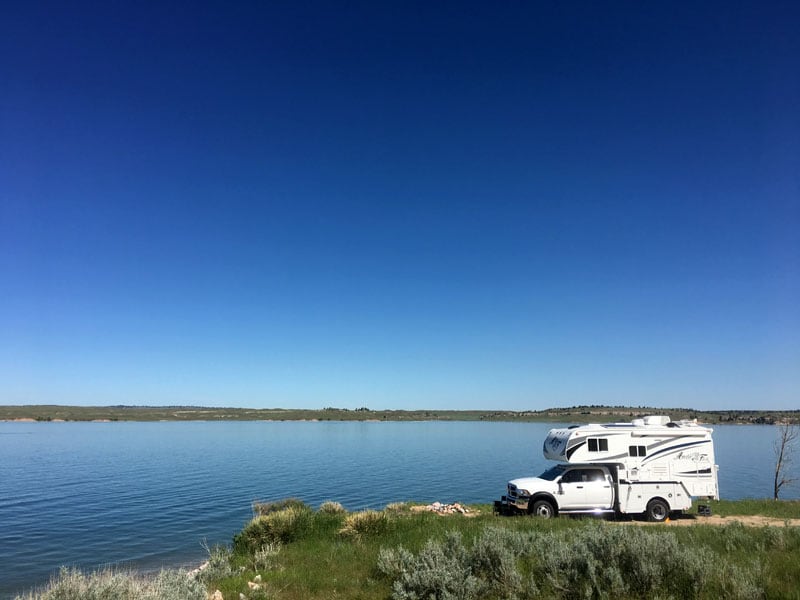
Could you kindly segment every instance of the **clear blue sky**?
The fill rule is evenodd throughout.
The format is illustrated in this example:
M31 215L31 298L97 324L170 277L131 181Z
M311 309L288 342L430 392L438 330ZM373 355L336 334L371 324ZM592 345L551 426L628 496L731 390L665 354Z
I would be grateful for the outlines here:
M3 6L0 24L0 403L179 404L271 407L470 408L533 409L586 403L725 408L800 408L800 4L780 3L403 2L19 3Z

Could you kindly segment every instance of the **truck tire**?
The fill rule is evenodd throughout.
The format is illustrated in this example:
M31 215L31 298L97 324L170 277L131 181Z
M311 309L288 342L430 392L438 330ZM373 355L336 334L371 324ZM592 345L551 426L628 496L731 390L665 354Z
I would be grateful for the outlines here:
M547 500L536 500L530 508L528 514L545 519L549 519L555 517L555 510L553 504Z
M650 501L647 506L646 513L647 520L651 522L662 522L666 520L670 512L668 504L662 500L657 498Z

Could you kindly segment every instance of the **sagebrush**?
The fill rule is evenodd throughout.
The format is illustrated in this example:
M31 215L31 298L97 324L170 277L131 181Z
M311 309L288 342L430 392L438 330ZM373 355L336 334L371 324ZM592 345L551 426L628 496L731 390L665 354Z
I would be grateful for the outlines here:
M200 581L189 577L183 572L172 570L165 570L151 577L136 573L112 570L108 569L87 574L78 569L70 568L62 568L57 575L53 577L47 586L23 596L18 596L16 600L206 600L207 594L205 587Z
M377 563L378 570L392 581L393 600L447 599L540 598L693 598L718 594L727 598L756 598L764 594L758 582L761 576L759 563L735 567L708 548L682 545L671 532L651 532L635 527L608 527L601 524L566 531L512 531L504 528L486 527L468 547L458 534L449 534L441 541L430 540L416 555L402 547L381 549Z

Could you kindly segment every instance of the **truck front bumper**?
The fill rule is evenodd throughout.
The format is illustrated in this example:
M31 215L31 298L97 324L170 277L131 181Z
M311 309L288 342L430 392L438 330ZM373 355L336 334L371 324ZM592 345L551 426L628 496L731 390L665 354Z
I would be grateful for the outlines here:
M514 498L506 496L502 496L500 500L494 501L494 513L502 515L513 515L527 512L528 506L528 497L522 498L518 497Z

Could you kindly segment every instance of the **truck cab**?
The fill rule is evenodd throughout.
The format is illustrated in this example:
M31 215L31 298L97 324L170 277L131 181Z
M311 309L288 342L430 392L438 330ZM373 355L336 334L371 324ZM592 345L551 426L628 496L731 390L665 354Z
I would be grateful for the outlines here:
M576 513L587 512L591 513L612 512L614 504L614 489L612 475L608 467L588 464L586 465L557 465L536 477L514 479L508 483L507 502L518 510L545 516L553 516L559 512L568 513Z

